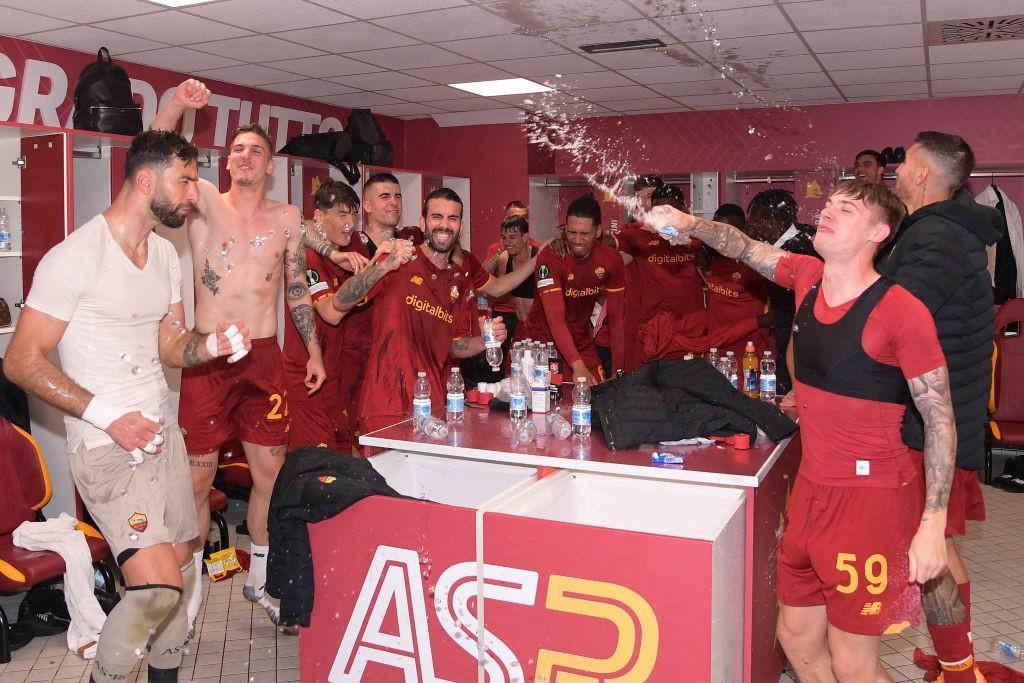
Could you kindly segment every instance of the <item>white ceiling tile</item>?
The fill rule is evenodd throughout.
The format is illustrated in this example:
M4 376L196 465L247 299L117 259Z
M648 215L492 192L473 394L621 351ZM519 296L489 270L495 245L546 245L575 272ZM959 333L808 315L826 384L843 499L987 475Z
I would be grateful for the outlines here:
M664 114L691 111L694 109L678 103L674 103L672 107L644 110L630 111L629 116L635 116L653 114Z
M928 93L928 84L924 81L916 81L914 82L882 82L874 84L854 84L841 86L841 90L848 98L859 97L903 95Z
M154 12L165 9L157 5L145 3L138 0L89 0L85 3L81 0L52 0L42 3L37 0L4 0L3 5L77 23L95 22L118 17L123 17ZM93 52L98 49L98 45L88 51Z
M352 22L276 33L279 37L306 45L315 45L324 51L346 54L356 51L379 49L415 44L416 40L364 22Z
M977 90L982 91L1013 89L1019 89L1024 82L1024 75L1018 74L1007 76L997 76L981 78L932 79L932 93L965 92Z
M693 110L702 111L717 111L733 109L759 109L768 107L770 105L754 102L748 102L741 104L721 104L695 105L691 107Z
M1012 75L1024 73L1024 59L1011 59L1010 60L971 62L948 64L932 64L930 68L931 78L936 79L945 79L967 77L986 77Z
M666 44L676 42L674 38L649 19L639 19L612 23L586 24L569 26L544 33L545 37L558 43L573 51L578 50L581 45L585 45L646 39L659 39Z
M439 46L474 59L483 60L492 60L509 59L519 57L536 57L564 53L564 49L553 43L544 39L532 36L514 35L506 35L494 37L470 39L439 43Z
M920 93L918 94L909 94L897 96L889 95L875 95L863 97L848 97L847 99L852 102L888 101L898 101L929 99L928 93Z
M1023 11L1020 0L926 0L927 21L966 19L1019 14Z
M575 0L543 0L543 2L518 0L490 0L477 3L509 21L522 27L532 33L542 34L557 28L626 21L643 17L638 11L622 0L589 0L582 2Z
M466 6L378 19L373 23L398 32L430 43L440 37L451 40L512 33L517 28L516 24L507 21L486 10L473 6Z
M427 80L439 83L460 83L509 78L509 74L486 64L475 63L457 65L411 69L404 69L405 73Z
M830 72L831 77L838 85L868 84L893 82L924 81L927 77L926 70L923 64L913 66L887 67L868 69L838 70ZM931 74L935 75L935 66L933 65ZM952 73L951 77L957 75Z
M443 66L468 62L467 58L431 45L420 44L386 49L353 52L347 53L350 57L367 63L376 64L386 68L395 69L400 69Z
M387 95L404 100L414 102L428 102L440 100L445 100L466 99L467 92L444 85L434 85L424 87L404 88L382 91Z
M325 96L343 94L356 91L359 89L319 79L302 80L262 85L260 89L306 98L321 97Z
M648 68L696 63L696 56L681 44L671 44L664 48L650 49L591 55L590 59L616 70Z
M762 57L780 57L807 54L807 49L795 33L782 33L778 34L754 37L723 39L720 47L715 48L711 42L703 41L687 44L695 51L716 63L731 63Z
M772 56L751 58L743 62L730 62L729 66L734 66L734 76L739 77L763 78L772 76L821 72L821 67L816 59L810 55L798 55L794 56L770 57Z
M740 88L733 82L729 80L717 79L703 81L668 83L650 85L650 89L667 96L681 96L728 93L737 92Z
M587 89L576 91L573 94L594 102L621 100L633 98L650 98L658 94L643 86L637 85L625 86L605 88Z
M533 76L543 76L557 73L568 74L591 72L601 69L601 65L579 55L560 55L556 56L491 61L487 63L493 66L520 76L528 77Z
M689 8L678 0L656 0L652 2L643 3L642 10L646 15L654 17L661 17L678 14ZM773 0L700 0L699 7L701 11L725 10L773 4Z
M790 101L803 101L824 99L841 98L841 94L833 85L819 87L786 89L782 90L754 91L754 95L763 99L777 103L784 103Z
M287 11L282 11L282 0L224 0L220 2L184 8L189 13L249 29L257 32L280 31L341 23L351 19L347 16L304 0L287 0Z
M804 88L831 85L828 75L823 72L815 73L793 74L759 78L751 78L748 83L745 79L744 86L755 88L762 86L768 89L779 89Z
M613 71L600 71L591 73L573 74L564 74L559 77L553 75L545 77L537 76L532 79L537 82L560 90L588 88L601 88L634 85L629 79Z
M187 37L188 42L192 43L227 39L250 35L251 31L177 11L173 10L131 17L111 20L95 24L97 27L128 34L151 40L163 40Z
M391 116L398 116L402 117L409 116L417 116L446 111L441 109L427 105L415 103L402 103L396 104L374 106L373 111L376 114Z
M358 89L376 92L401 88L410 88L422 86L432 86L433 83L400 72L389 71L369 74L356 74L348 76L341 76L330 78L331 81L351 86Z
M601 102L600 105L613 111L626 112L641 110L671 109L680 106L676 101L666 97L654 97L656 98L634 99Z
M507 108L507 103L484 97L475 97L450 100L434 101L429 105L449 111L473 111L504 108Z
M363 93L355 93L313 98L318 101L351 108L364 107L371 107L389 104L403 104L400 100L377 93L361 92Z
M256 35L225 40L197 43L190 46L200 51L249 62L262 63L269 55L279 59L285 59L309 57L321 54L318 50L302 45L290 42L266 35Z
M726 108L731 106L735 106L741 102L740 98L727 93L716 94L685 96L674 98L679 102L687 106L696 108L705 107L717 106Z
M716 77L715 70L705 65L690 66L682 65L672 65L674 66L654 67L635 69L625 69L618 71L630 79L643 84L664 83L673 83L683 81L690 81L709 80Z
M690 12L680 15L663 18L659 20L661 24L681 41L687 43L706 40L770 35L789 32L792 28L785 16L776 6L769 5L741 9L704 12L703 16Z
M141 52L120 55L119 60L127 61L187 73L203 70L235 65L241 63L236 60L179 47L171 47Z
M443 8L467 5L466 0L389 0L385 2L378 0L315 0L319 4L360 19L369 19L429 11Z
M999 41L979 43L973 42L929 47L929 59L932 64L1024 58L1024 40L1003 40Z
M847 102L842 98L823 98L821 99L816 99L803 101L799 101L792 105L795 107L801 107L821 105L844 104Z
M72 24L62 20L9 8L4 8L3 13L3 34L14 36L66 27Z
M27 36L30 40L46 44L59 46L92 54L101 46L106 46L115 61L120 54L134 52L166 46L166 44L151 40L127 35L89 26L74 26L31 34Z
M941 93L941 98L962 97L972 97L992 95L1018 95L1021 93L1016 89L1004 89L1000 90L970 91Z
M262 85L270 83L278 83L290 80L300 80L299 76L261 65L249 64L233 66L195 72L197 76L243 85Z
M801 31L862 27L867 26L887 26L895 24L921 22L921 7L919 2L884 0L858 0L854 2L847 0L820 0L816 2L806 2L786 5L785 9L793 23Z
M803 31L803 36L812 50L819 54L825 53L855 51L869 48L873 50L919 46L924 43L921 23L864 28L835 29L816 31Z
M917 65L923 65L925 61L924 49L919 47L878 50L866 50L854 52L829 53L820 55L819 59L827 71L850 69L867 69L879 67L887 67Z
M265 62L265 65L309 77L315 77L319 78L384 71L382 67L367 64L338 55L325 55L313 57Z

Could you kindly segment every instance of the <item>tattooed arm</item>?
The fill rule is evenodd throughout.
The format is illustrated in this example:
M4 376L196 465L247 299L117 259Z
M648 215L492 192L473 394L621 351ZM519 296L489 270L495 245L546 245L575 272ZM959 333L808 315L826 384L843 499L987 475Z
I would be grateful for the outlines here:
M311 298L306 281L306 261L304 248L302 244L303 230L296 230L288 238L284 254L284 276L286 295L286 303L295 326L309 354L304 383L311 394L320 388L325 378L325 373L320 345L316 331L315 315ZM289 206L289 219L299 223L298 210Z
M449 354L452 358L467 358L475 356L484 352L485 346L482 336L470 337L465 336L461 337L457 337L451 342ZM501 316L492 319L493 329L496 340L503 342L507 337L507 330ZM482 327L484 318L480 317L479 322Z
M663 225L671 225L677 228L684 234L694 236L722 255L742 261L766 278L774 281L776 267L779 261L787 252L772 245L753 239L732 226L683 213L668 205L662 205L654 209L651 213L657 212L656 220L664 220Z
M307 221L305 225L305 230L303 240L303 245L320 255L326 258L331 258L332 253L336 251L335 245L327 239L327 237L323 234L311 229L311 224Z
M908 380L912 398L923 419L925 435L924 453L925 485L925 505L919 529L911 545L910 554L911 579L922 583L937 576L946 565L945 527L947 507L953 476L957 443L956 429L951 400L947 367L944 365L932 371Z
M338 320L366 298L374 287L383 277L411 259L415 249L410 241L402 240L395 240L382 243L378 249L376 257L373 263L346 281L339 289L331 299L331 306L339 313Z

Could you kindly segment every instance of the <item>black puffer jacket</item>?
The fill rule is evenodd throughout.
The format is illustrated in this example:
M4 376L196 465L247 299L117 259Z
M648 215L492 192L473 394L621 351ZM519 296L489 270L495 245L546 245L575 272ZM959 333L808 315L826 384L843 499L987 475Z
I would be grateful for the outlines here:
M977 204L962 188L951 199L925 206L906 217L890 250L878 258L877 268L920 299L932 313L949 370L958 441L957 466L968 469L981 469L984 464L984 434L990 385L994 330L993 292L987 266L986 246L997 242L1005 229L1001 216L994 209ZM912 408L907 411L902 431L904 440L911 448L923 449L923 425L920 415Z
M750 398L735 390L724 376L702 360L668 360L649 363L623 378L603 383L594 388L593 408L608 445L612 449L630 448L642 444L720 434L746 433L754 437L759 426L771 439L777 441L790 435L796 430L796 425L773 405Z
M307 523L326 520L369 495L400 496L365 459L346 456L326 448L303 448L289 453L275 483L269 510L269 543L267 593L280 600L282 624L309 626L314 598L314 574Z

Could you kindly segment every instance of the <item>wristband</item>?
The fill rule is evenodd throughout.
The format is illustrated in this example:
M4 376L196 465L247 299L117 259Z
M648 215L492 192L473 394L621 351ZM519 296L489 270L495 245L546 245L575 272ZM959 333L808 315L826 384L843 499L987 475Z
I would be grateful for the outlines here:
M106 431L112 422L124 415L127 411L102 401L103 400L94 395L80 418L101 430Z

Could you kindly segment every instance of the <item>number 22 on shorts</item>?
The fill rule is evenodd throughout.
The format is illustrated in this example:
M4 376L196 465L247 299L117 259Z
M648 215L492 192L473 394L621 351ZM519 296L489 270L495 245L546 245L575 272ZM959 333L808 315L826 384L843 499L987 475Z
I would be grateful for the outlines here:
M283 395L275 393L268 396L268 400L272 405L266 416L266 420L280 420L284 417L288 417L289 413L287 399L287 391L283 391ZM283 414L281 411L283 405Z
M866 590L873 595L879 595L885 591L888 583L887 570L887 561L884 555L876 553L869 556L865 561L863 567L863 575L867 582ZM859 586L860 576L858 572L856 555L852 553L845 553L839 552L836 557L836 568L849 576L847 583L835 587L840 593L849 594L855 592Z

